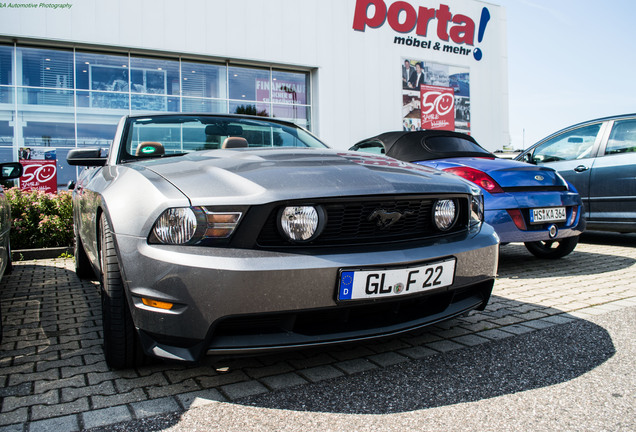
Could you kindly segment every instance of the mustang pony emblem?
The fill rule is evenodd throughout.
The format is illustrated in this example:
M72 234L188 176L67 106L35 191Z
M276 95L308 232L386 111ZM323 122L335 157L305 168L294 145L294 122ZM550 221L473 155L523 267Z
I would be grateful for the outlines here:
M379 209L372 212L368 217L368 221L373 221L371 220L377 219L377 225L382 229L386 229L390 227L403 218L408 216L415 215L415 212L407 210L402 213L398 211L389 212L383 209Z

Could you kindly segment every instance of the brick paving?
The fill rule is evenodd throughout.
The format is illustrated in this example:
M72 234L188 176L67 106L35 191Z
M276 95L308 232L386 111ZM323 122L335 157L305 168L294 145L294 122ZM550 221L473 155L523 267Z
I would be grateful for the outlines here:
M4 277L0 285L4 338L0 350L0 431L82 430L201 406L219 401L233 401L245 397L368 371L543 329L636 305L636 239L634 235L592 234L567 258L554 261L536 260L519 244L502 246L499 273L491 301L485 311L447 321L419 332L368 343L233 359L207 358L197 366L161 363L133 370L110 371L102 358L100 300L96 283L78 280L73 271L73 261L67 258L16 262L13 273Z

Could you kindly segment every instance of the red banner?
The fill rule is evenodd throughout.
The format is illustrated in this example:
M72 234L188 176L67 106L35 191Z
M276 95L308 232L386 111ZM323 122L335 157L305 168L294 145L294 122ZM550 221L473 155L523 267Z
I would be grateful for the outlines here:
M20 188L23 190L40 190L49 193L57 193L57 173L56 160L26 160L24 159L19 161L23 167L23 174L20 178Z
M421 129L426 129L431 130L438 129L455 131L454 89L450 87L445 87L429 85L421 85L420 89L421 101Z

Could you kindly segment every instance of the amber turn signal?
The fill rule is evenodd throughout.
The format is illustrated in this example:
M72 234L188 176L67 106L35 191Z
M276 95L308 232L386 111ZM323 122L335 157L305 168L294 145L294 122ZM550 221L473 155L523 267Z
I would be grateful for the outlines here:
M173 305L172 303L159 301L146 298L142 298L142 303L147 306L168 310L172 309Z

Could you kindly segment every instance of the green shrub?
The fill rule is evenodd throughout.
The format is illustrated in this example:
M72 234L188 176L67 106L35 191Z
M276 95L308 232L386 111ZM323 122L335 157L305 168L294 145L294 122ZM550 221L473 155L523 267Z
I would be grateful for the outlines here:
M73 235L72 206L71 191L60 191L56 194L47 193L35 190L27 192L23 191L18 188L12 188L5 191L11 206L12 223L10 236L12 250L66 246L72 246L74 240Z

